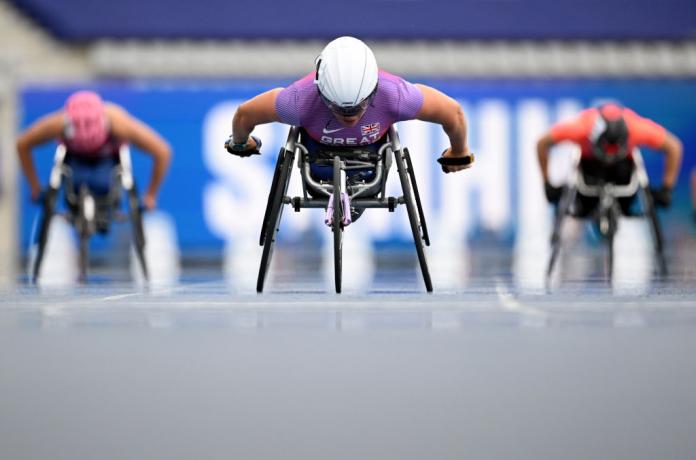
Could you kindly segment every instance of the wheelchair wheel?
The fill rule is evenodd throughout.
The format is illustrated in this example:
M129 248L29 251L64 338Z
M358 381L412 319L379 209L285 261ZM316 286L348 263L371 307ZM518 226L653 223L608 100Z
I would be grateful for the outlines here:
M565 215L565 209L562 209L560 203L559 206L555 211L554 224L551 239L551 253L548 264L546 273L547 281L551 278L561 247L560 231L563 219Z
M551 237L551 253L548 264L546 274L547 284L551 277L560 252L562 242L560 233L561 231L563 221L569 210L571 204L575 199L575 189L569 188L565 188L558 205L555 210L552 234Z
M263 247L266 233L266 228L271 210L271 206L277 188L281 167L283 163L285 149L283 146L279 152L275 167L270 191L268 196L267 203L261 228L259 241L259 245Z
M423 278L427 292L432 292L432 284L426 259L424 250L423 239L421 236L421 227L419 221L419 216L406 167L404 160L404 155L402 151L395 151L395 160L403 193L403 197L405 202L419 262Z
M75 228L77 232L79 240L79 257L78 261L79 275L79 281L83 283L86 282L89 263L89 241L93 230L95 209L95 204L94 199L84 184L79 189L77 213L75 217Z
M37 282L48 238L51 220L55 212L55 207L57 199L58 190L53 188L49 188L46 193L37 230L37 236L36 240L37 248L37 252L32 271L32 282L35 283Z
M146 281L149 279L149 274L145 256L145 240L142 211L135 186L128 191L128 210L130 222L132 230L133 240L136 255L142 270L143 276Z
M342 222L343 218L343 214L341 194L342 190L341 185L341 161L339 157L334 156L333 173L333 225L332 229L333 233L334 251L335 285L336 293L341 293L342 271L342 245L343 227Z
M275 187L272 187L269 204L267 209L268 215L262 230L263 234L263 248L261 261L257 281L256 291L260 294L263 290L267 272L270 266L276 235L278 231L283 208L283 200L288 188L291 170L294 158L294 152L288 151L279 155L279 160L282 156L282 164L278 173L278 179Z
M617 229L618 217L615 212L611 211L607 217L609 222L607 231L605 237L606 242L607 246L606 263L607 279L610 283L613 275L614 257L614 242Z
M426 246L430 246L430 241L425 218L420 198L415 176L414 170L408 149L404 147L404 156L408 173L413 191L414 195L420 223L420 229L422 234L422 238Z
M83 283L86 282L89 263L89 236L83 233L79 235L79 282Z
M643 195L645 207L645 214L648 220L651 233L660 276L666 276L668 271L666 261L664 254L664 242L662 229L649 188L645 187L640 190Z

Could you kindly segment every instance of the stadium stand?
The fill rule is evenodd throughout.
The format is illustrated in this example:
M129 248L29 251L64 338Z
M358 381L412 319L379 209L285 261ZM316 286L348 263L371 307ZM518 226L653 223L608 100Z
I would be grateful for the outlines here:
M121 0L117 2L95 2L88 0L13 0L22 8L61 39L73 41L93 40L101 38L178 39L183 38L206 39L284 39L290 37L301 39L326 39L347 34L376 39L491 39L560 39L573 40L598 39L621 40L689 39L696 37L696 4L690 0L666 0L659 2L648 0L585 0L581 5L571 0L529 0L521 1L499 0L427 0L355 0L348 2L313 0L297 0L290 2L263 0L248 2L221 0L205 0L200 2L159 0Z
M415 76L500 77L540 76L557 77L635 77L668 76L683 77L696 75L696 3L683 0L668 0L658 6L646 0L633 1L629 9L624 1L585 2L579 11L573 1L555 2L549 0L473 2L428 2L410 1L352 2L351 11L370 11L365 17L350 14L342 3L305 0L285 5L268 1L243 3L208 0L191 9L190 2L157 0L150 2L123 1L98 4L84 0L49 1L45 0L1 0L0 5L0 28L4 45L0 45L0 62L24 79L72 77L166 77L295 76L306 71L306 64L316 56L327 38L347 33L367 38L385 70ZM320 17L332 20L316 21L307 11L320 11ZM264 20L220 20L239 17L241 8L244 17Z

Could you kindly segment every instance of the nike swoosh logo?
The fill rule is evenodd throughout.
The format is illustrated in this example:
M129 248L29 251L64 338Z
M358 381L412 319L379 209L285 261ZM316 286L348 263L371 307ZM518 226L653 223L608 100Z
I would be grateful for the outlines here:
M330 124L331 124L331 120L329 120L323 129L323 133L325 134L329 134L337 132L343 129L343 127L340 127L336 129L328 129Z

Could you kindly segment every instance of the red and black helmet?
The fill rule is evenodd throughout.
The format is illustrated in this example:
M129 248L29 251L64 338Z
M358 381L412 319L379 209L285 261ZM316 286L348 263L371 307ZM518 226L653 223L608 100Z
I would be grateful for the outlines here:
M628 140L629 134L627 125L623 115L623 109L620 105L613 103L607 103L597 108L598 114L590 136L593 152L596 158L607 163L613 163L622 159L628 155Z

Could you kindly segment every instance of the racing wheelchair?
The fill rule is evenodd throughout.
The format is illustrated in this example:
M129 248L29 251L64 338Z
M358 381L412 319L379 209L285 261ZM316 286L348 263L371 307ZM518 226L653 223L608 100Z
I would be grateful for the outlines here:
M304 129L294 126L289 129L288 138L278 155L261 230L259 242L263 248L256 288L258 293L262 293L269 268L284 206L289 204L297 213L303 208L322 208L327 210L325 222L333 231L333 248L335 291L340 294L342 287L342 239L345 228L352 220L352 214L360 213L368 208L385 208L392 212L401 204L406 206L420 267L427 292L432 292L432 285L423 245L429 246L430 242L409 151L401 146L396 128L392 126L376 151L362 148L326 146L317 154L309 150L306 145L311 141ZM403 195L398 197L386 197L386 182L392 156L397 168ZM296 157L301 176L303 197L291 197L287 195L291 172ZM322 179L315 176L312 171L316 167L324 167L330 171L329 177Z
M86 281L89 262L89 239L96 233L107 234L112 221L130 221L136 254L145 280L148 281L148 270L144 252L145 240L142 215L143 211L138 198L137 188L132 173L130 150L125 144L120 147L118 156L114 158L109 189L106 194L95 194L86 183L82 183L76 188L73 169L70 165L70 154L64 144L59 144L56 150L48 186L43 196L41 213L39 219L34 243L37 248L31 273L33 283L37 283L48 238L51 220L58 212L57 208L59 193L62 188L67 208L63 214L75 229L79 240L79 282ZM124 191L126 195L127 211L121 211L121 199Z
M659 276L667 275L667 267L663 248L664 244L662 231L649 185L648 177L640 151L635 148L632 154L632 167L628 184L617 184L601 176L593 177L591 183L587 181L581 166L581 157L579 151L574 160L574 171L567 187L565 187L555 212L551 241L551 253L546 272L547 285L550 280L561 248L561 227L566 216L587 217L595 224L601 238L606 244L607 250L605 256L607 277L611 280L614 264L614 241L620 217L642 217L648 220ZM597 203L591 211L582 210L578 198L595 199ZM636 194L640 205L640 209L637 213L623 208ZM620 203L624 200L624 206Z

